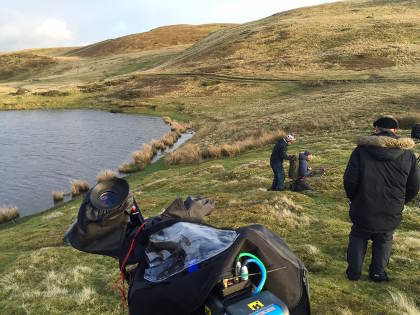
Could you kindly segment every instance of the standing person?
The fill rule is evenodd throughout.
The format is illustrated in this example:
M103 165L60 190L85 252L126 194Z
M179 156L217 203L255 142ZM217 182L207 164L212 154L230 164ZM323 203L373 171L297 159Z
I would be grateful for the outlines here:
M347 255L348 267L346 271L348 279L357 281L360 277L368 240L372 240L372 259L369 269L369 278L376 282L389 281L385 270L388 264L392 246L393 234L395 230L401 222L404 205L417 195L420 185L420 172L413 152L414 144L413 140L409 138L401 138L395 134L399 123L391 117L386 116L374 121L375 135L360 138L357 147L352 153L344 175L344 187L347 195L350 200L350 217L353 224L349 237Z
M285 159L290 160L291 158L287 153L288 146L294 142L295 138L293 134L288 134L287 136L281 139L276 143L271 155L270 160L270 165L274 173L274 177L272 185L271 190L277 191L281 191L284 189L285 173L283 165L283 162Z
M306 178L310 176L312 176L312 168L310 167L308 162L312 160L312 155L310 151L309 150L305 150L305 152L301 152L299 155L299 162L298 177L296 180L292 185L292 190L295 191L313 190L312 186L307 182Z

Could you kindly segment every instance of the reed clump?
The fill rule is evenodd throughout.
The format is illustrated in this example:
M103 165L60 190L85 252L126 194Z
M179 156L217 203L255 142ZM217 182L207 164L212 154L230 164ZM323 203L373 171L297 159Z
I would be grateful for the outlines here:
M64 200L64 195L66 194L62 191L53 191L52 194L54 203L56 203L60 202Z
M8 221L12 220L16 220L19 216L19 208L15 206L7 206L9 207L4 207L0 208L0 223L8 222Z
M167 147L172 147L178 140L184 132L191 129L191 124L185 124L179 123L175 121L168 117L164 117L163 119L165 123L171 125L171 131L165 134L162 139L158 140L152 140L152 144L144 144L142 150L132 152L132 159L130 162L126 162L120 165L118 169L120 173L130 173L143 170L151 163L153 159L159 151L165 151ZM191 156L188 158L192 158Z
M187 131L192 129L192 124L190 123L181 123L171 119L170 117L163 117L164 122L170 126L171 127L171 131L175 131L177 132L184 133Z
M105 170L100 171L98 175L97 176L97 181L99 182L109 180L118 177L118 173L113 170L109 169L105 169Z
M75 197L79 195L88 191L89 189L89 185L87 181L83 180L72 180L71 183L71 193L73 197Z
M192 144L185 145L181 148L169 154L165 158L165 162L170 165L173 164L189 164L201 161L201 160L214 159L225 157L233 157L244 151L264 146L268 144L271 144L284 137L287 134L282 130L276 130L271 132L265 132L258 136L249 137L243 140L237 141L231 144L210 145L209 147L200 148L196 145L190 145Z
M141 151L136 151L132 153L132 159L134 163L134 164L138 165L140 169L144 169L146 166L150 164L152 160L156 153L156 152L151 145L147 144L143 144L143 147Z
M136 171L136 167L134 163L132 162L125 162L119 166L118 169L120 173L124 173L126 174L131 173Z
M151 144L153 149L157 151L164 151L166 148L165 144L160 140L152 140L152 143Z
M165 157L165 162L168 164L188 164L199 161L200 159L200 154L201 152L199 147L195 144L185 144L187 145L183 146L182 150L176 150L176 151L169 154Z
M132 173L132 172L144 170L151 162L153 158L156 154L157 152L156 148L149 144L143 144L143 146L142 150L132 152L132 159L130 162L126 162L119 166L118 170L122 173Z

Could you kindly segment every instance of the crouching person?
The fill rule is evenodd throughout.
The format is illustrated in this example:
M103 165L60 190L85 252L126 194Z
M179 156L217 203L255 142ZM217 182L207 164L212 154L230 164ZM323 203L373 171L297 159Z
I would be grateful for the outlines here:
M420 183L420 172L413 152L414 142L409 138L401 138L395 134L399 123L391 117L386 116L374 121L375 135L360 138L357 147L352 153L344 175L344 187L347 195L350 200L350 217L353 224L349 237L347 255L348 267L346 271L349 280L358 280L361 276L361 271L367 247L368 240L372 240L372 259L369 269L369 278L375 282L388 281L388 277L385 270L388 264L391 252L393 233L402 220L402 212L405 204L414 198L418 194Z
M313 190L312 186L310 184L307 180L307 176L308 177L312 176L312 168L310 167L308 162L312 160L312 154L307 150L304 152L299 154L299 162L298 177L293 183L291 186L292 191L296 191Z

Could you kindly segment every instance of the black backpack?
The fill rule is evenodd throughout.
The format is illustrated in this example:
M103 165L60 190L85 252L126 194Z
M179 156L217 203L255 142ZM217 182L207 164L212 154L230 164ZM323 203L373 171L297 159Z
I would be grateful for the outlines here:
M299 164L298 160L296 156L292 156L289 162L289 170L288 174L289 178L296 180L298 178L299 168Z
M420 141L420 123L416 124L415 124L412 129L411 136L414 139L419 139Z

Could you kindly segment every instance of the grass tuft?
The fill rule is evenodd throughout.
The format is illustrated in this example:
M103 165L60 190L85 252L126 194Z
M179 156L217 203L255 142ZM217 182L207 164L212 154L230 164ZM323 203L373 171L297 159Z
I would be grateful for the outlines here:
M136 171L137 171L135 164L132 162L125 162L119 166L118 169L120 173L129 174L127 173L132 173Z
M106 170L102 170L97 176L97 181L99 182L109 180L118 177L117 172L114 171L110 169L104 169Z
M401 313L402 314L412 315L416 315L420 314L420 310L412 299L408 297L404 294L400 292L389 292L394 305Z
M83 180L72 180L71 183L71 192L73 197L75 197L81 194L82 193L87 192L89 189L89 185L87 181Z
M164 117L163 119L166 124L170 125L171 129L171 131L174 131L180 133L184 133L187 131L192 129L192 124L190 123L180 123L174 120L173 120L169 117Z
M143 144L143 149L140 151L134 151L132 154L132 161L130 162L126 162L119 166L119 171L122 173L132 173L132 172L144 170L151 162L157 151L156 150L152 145L147 144Z
M8 222L8 221L17 219L19 216L19 211L18 207L14 206L10 206L8 207L4 207L0 208L0 223Z
M62 191L53 191L52 194L54 203L56 203L60 202L64 200L64 195L66 194Z
M151 143L153 150L158 151L164 151L166 149L166 145L160 140L152 140L152 143Z
M169 154L165 157L165 162L169 164L189 164L191 163L200 161L200 150L198 146L199 145L193 144L188 143L183 146L182 150L177 150Z

